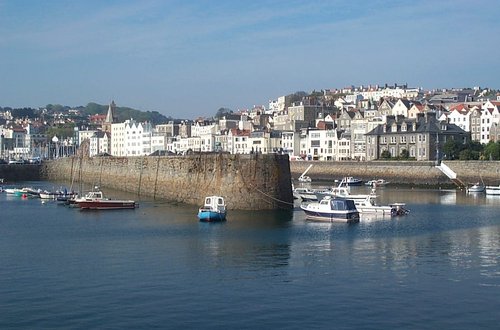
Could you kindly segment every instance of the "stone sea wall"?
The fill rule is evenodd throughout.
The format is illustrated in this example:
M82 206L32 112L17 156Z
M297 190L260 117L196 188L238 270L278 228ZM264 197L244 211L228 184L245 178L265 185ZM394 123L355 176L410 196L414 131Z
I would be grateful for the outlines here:
M382 178L396 184L421 185L437 186L446 185L453 185L450 179L435 167L435 162L391 161L349 162L350 161L334 162L296 161L290 161L290 168L293 180L295 180L305 171L310 164L314 165L306 174L316 181L322 181L331 182L346 176L353 176L365 180L377 179ZM500 161L445 161L444 163L456 173L458 178L465 184L478 182L482 178L486 184L497 185L500 183Z
M254 210L279 209L290 209L293 205L293 198L291 190L291 178L288 156L255 154L249 155L209 154L204 153L184 156L152 157L125 157L63 158L47 162L42 165L42 178L49 180L80 181L92 185L98 185L135 193L139 196L143 196L196 205L201 205L205 196L214 195L224 196L229 209Z
M19 181L36 181L40 180L40 165L34 164L0 164L0 179L3 179L4 183Z

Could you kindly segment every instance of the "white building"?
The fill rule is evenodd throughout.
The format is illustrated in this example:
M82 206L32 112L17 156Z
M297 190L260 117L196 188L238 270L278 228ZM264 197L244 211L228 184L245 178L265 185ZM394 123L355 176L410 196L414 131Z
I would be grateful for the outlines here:
M496 124L498 125L500 121L500 109L499 111L500 102L494 101L487 101L482 105L481 118L481 123L480 127L481 133L481 137L480 142L483 144L487 144L491 140L490 133L491 127Z
M109 133L107 132L97 131L90 139L89 152L89 156L92 157L98 155L106 154L110 154L111 141L111 137Z
M135 156L148 155L153 152L151 147L152 127L150 123L138 123L132 119L126 121L122 123L111 124L111 154L114 156Z
M80 146L81 145L83 141L88 140L97 132L99 131L95 130L91 130L85 129L87 130L79 130L78 133L78 146Z
M311 160L330 161L348 160L351 159L351 147L350 136L335 129L333 130L308 130L307 134L303 135L300 142L301 148L301 154L306 155L307 159Z

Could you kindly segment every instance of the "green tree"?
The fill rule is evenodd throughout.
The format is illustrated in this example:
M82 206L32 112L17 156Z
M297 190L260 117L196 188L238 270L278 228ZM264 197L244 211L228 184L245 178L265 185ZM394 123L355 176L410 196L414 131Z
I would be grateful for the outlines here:
M454 139L448 139L443 146L443 152L445 156L445 158L451 160L456 159L459 157L459 153L463 148L463 147L459 142Z
M391 158L391 154L388 150L384 150L383 152L382 150L381 157L383 159L389 159Z
M215 118L219 119L226 115L234 113L233 112L232 110L227 108L222 107L218 109L215 115Z
M495 142L491 141L485 146L484 151L484 158L487 160L499 160L500 158L500 142Z
M459 152L459 159L462 160L478 160L480 156L480 152L469 149L465 149Z
M72 137L74 132L74 124L72 123L68 123L66 124L60 124L56 126L49 127L46 131L45 134L46 132L47 139L51 140L54 136L57 136L60 140L66 138Z
M400 154L400 158L405 160L409 159L409 151L406 149L402 149Z

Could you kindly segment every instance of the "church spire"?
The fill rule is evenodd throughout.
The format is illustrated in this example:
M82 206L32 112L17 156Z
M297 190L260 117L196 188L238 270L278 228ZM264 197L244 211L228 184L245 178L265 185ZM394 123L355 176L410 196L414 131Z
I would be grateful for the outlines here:
M111 126L112 124L117 122L116 111L116 105L113 100L109 105L106 117L102 125L102 131L107 132L111 132Z
M114 100L112 100L112 101L109 105L107 115L105 121L105 123L109 123L109 124L117 122L116 121L116 105L114 102Z

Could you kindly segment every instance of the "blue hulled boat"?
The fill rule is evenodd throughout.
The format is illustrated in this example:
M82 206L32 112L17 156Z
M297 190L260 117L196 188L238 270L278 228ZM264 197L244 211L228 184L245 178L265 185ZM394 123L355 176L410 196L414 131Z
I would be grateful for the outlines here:
M200 221L205 221L209 222L214 221L222 221L226 220L226 207L225 202L223 197L219 196L209 196L205 198L205 202L203 206L199 208L198 217Z

